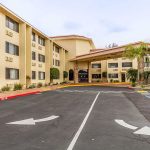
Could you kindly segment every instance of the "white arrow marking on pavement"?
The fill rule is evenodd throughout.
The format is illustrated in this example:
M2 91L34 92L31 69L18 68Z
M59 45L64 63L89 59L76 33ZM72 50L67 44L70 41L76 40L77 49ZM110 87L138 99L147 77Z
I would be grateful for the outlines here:
M150 127L144 126L146 127L144 127L140 129L135 132L134 133L134 134L145 135L150 135Z
M36 125L36 123L41 122L49 121L55 119L59 117L60 116L53 116L55 115L45 118L36 120L35 120L32 118L19 121L11 122L6 124L22 125Z
M133 126L129 124L128 124L122 120L117 120L117 119L114 121L120 125L133 130L136 130L138 127Z

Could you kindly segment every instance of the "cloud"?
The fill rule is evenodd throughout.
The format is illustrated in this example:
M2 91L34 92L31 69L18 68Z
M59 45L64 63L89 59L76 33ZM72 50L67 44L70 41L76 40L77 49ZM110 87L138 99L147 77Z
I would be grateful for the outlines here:
M100 23L100 24L104 29L105 27L105 29L107 33L108 34L113 33L117 33L129 31L128 27L123 26L123 25L116 23L112 21L105 20L101 20Z
M64 28L67 30L77 30L81 28L81 25L75 22L73 22L69 21L71 22L65 22L64 24Z
M2 3L17 14L18 14L24 19L42 31L46 34L50 36L57 35L74 34L78 34L87 36L92 37L97 47L105 47L105 45L114 42L119 44L119 45L128 43L134 41L146 39L150 39L150 10L149 8L150 4L150 0L127 0L123 1L119 0L76 0L74 1L68 0L11 0L0 0L1 4Z

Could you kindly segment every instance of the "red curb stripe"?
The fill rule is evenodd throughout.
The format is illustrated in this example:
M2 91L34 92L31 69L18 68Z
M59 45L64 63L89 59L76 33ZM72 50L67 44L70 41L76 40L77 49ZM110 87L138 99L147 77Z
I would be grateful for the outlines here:
M6 97L2 98L0 98L1 102L3 100L8 100L13 99L18 97L22 97L30 95L32 95L42 92L40 91L34 91L36 92L31 92L19 94Z

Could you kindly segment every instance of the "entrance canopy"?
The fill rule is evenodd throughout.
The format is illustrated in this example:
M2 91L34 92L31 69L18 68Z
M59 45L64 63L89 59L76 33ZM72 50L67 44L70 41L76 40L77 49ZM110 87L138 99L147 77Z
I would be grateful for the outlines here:
M135 42L137 43L132 43L130 44L117 47L106 49L95 49L95 52L93 52L86 54L78 56L77 56L69 61L73 61L71 62L75 61L79 61L83 62L84 61L88 61L92 62L95 61L99 61L103 60L112 59L116 58L123 57L123 53L124 53L126 47L130 45L132 45L136 47L140 46L140 44L144 43L142 42Z

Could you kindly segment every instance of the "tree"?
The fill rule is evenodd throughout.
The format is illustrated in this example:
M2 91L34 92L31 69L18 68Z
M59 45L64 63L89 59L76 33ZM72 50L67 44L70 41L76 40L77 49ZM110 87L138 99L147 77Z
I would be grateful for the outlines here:
M50 78L53 83L53 79L59 79L60 73L58 68L50 68Z
M137 58L138 64L138 80L141 72L142 75L144 71L144 56L145 56L149 53L150 53L149 51L148 44L144 43L141 43L140 46L136 47L132 45L127 46L125 49L124 56L130 59L134 59ZM142 76L141 78L143 78Z
M65 80L68 76L68 72L67 71L63 71L63 76Z
M128 70L127 73L127 79L128 79L132 82L132 86L135 86L135 82L136 82L138 75L138 70L136 69L132 69L132 68Z

